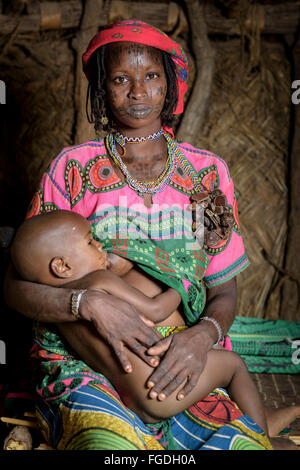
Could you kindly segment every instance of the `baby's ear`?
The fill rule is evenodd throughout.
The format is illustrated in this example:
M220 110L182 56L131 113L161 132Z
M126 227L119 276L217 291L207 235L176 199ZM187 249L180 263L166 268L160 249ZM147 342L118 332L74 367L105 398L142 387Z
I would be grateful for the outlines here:
M50 265L50 269L53 275L60 278L69 278L72 274L72 267L66 262L65 258L61 257L55 257L51 260Z

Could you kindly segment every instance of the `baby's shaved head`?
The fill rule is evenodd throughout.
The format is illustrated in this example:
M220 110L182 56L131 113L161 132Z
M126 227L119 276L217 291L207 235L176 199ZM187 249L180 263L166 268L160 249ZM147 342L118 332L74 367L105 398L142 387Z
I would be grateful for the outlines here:
M47 281L50 274L50 263L52 258L56 256L67 256L72 253L72 245L70 242L70 237L78 222L86 221L82 216L73 212L60 210L62 211L47 212L26 220L16 232L11 249L11 255L13 263L20 276L24 279L30 281L43 283Z

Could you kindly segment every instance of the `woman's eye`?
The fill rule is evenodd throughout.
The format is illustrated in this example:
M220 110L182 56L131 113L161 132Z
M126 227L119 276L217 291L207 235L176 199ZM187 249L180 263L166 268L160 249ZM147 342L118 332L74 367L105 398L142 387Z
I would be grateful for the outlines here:
M147 75L147 79L154 79L159 77L159 74L154 72L149 73Z
M92 245L93 241L93 239L90 239L88 242L89 245Z
M128 81L127 77L123 76L118 76L120 77L115 77L113 80L114 83L119 84L123 84L127 82Z

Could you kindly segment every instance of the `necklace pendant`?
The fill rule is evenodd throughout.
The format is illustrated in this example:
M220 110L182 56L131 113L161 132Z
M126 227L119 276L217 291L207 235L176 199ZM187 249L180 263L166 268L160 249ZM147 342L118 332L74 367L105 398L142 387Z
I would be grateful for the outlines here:
M150 208L152 207L153 203L153 201L152 194L145 193L143 194L142 195L144 202L145 207Z

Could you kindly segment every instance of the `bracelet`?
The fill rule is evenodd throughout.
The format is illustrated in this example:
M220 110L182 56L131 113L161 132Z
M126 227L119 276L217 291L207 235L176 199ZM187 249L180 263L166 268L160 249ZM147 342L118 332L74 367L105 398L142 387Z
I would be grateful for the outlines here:
M212 347L213 348L215 348L219 343L222 339L223 337L222 330L219 324L215 319L211 317L206 317L206 316L202 318L201 317L201 321L209 321L214 325L217 330L218 334L218 338L216 342Z
M88 289L84 289L72 293L71 298L71 311L72 315L74 315L77 320L83 319L82 318L79 311L80 303L81 299L83 295L87 290Z

